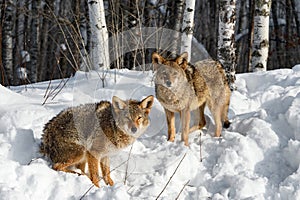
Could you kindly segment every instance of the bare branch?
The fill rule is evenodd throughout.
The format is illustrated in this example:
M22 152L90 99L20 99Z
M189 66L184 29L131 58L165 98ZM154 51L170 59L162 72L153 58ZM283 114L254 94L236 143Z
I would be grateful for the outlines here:
M186 152L184 155L177 166L175 170L171 176L166 184L163 189L156 198L156 200L158 199L165 190L168 185L173 177L177 171L179 167L186 155Z
M190 180L188 180L184 185L179 193L175 199L175 200L179 200L178 199L185 187L189 184Z
M126 185L126 181L128 176L128 171L129 161L133 147L133 145L132 143L129 153L128 158L126 162L126 167L124 180L124 184Z

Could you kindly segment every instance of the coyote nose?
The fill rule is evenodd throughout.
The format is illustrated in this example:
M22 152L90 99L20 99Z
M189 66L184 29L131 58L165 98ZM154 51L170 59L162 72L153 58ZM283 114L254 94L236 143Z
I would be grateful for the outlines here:
M132 133L134 133L138 130L137 129L136 127L132 127L131 130Z
M172 81L168 80L167 79L166 84L169 88L171 86L171 82Z

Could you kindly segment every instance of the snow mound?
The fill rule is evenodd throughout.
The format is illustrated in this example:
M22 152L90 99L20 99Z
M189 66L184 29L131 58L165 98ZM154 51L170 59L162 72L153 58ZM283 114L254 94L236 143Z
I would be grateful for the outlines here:
M48 90L49 82L37 83L28 87L20 86L9 89L0 85L0 199L14 200L19 199L114 199L156 199L160 194L160 199L221 199L300 199L300 114L300 64L290 69L283 69L265 72L238 74L236 82L238 89L232 93L229 113L229 117L232 123L231 127L222 131L222 138L213 138L214 123L209 111L205 110L207 125L203 130L191 133L189 137L190 147L184 146L179 135L180 125L179 115L176 115L176 126L177 132L175 142L171 143L167 141L167 126L163 107L156 99L150 113L151 123L145 134L138 139L132 146L111 157L111 175L116 184L112 187L106 186L102 180L99 188L94 187L88 177L69 173L59 172L52 170L50 161L39 154L39 146L44 124L62 110L68 107L103 100L110 100L115 95L124 99L141 99L154 93L153 72L139 72L127 70L107 71L105 81L99 80L99 72L78 72L68 80L53 80ZM64 86L60 92L54 88Z

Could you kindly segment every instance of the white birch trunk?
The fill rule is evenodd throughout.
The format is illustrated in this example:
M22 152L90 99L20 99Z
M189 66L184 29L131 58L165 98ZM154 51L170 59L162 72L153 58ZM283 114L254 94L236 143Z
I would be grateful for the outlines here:
M267 64L269 45L269 20L271 5L271 0L256 0L255 3L254 24L253 49L252 47L251 67L253 71L266 71L267 69Z
M219 19L218 36L218 48L217 55L218 59L222 64L225 69L229 84L231 89L233 90L237 87L234 84L235 79L236 57L235 33L236 15L236 0L221 0L220 3Z
M90 55L91 61L93 65L92 68L95 69L99 69L100 67L109 68L109 54L108 33L105 18L105 12L104 7L103 0L90 0L88 1L89 13L90 23L92 35L91 42L92 42Z
M2 41L2 50L1 48L2 54L2 60L5 71L4 77L2 78L6 81L3 81L5 85L11 86L10 85L12 84L13 80L13 75L12 77L13 71L13 22L14 24L13 17L14 4L13 0L9 0L5 2L6 4L4 16L4 20L2 32L3 36Z
M188 52L188 61L190 61L191 55L192 40L193 36L194 22L194 16L195 4L195 0L186 0L186 5L184 13L182 29L183 35L182 33L181 42L181 53L186 52Z

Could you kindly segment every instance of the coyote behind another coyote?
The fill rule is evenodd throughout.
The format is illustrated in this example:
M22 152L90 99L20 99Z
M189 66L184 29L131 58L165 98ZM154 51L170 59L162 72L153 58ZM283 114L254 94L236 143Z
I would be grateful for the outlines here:
M206 124L204 113L205 105L208 105L216 124L215 135L217 137L221 136L222 125L222 121L225 128L229 127L230 123L227 116L231 93L225 74L224 70L219 62L211 59L208 59L196 62L194 66L187 62L188 53L184 53L174 59L165 59L157 53L153 53L152 60L156 72L155 83L155 90L157 98L164 108L167 120L168 128L168 141L174 141L175 137L175 119L174 112L180 112L182 131L182 139L188 147L188 134L192 131L203 128ZM200 115L200 119L199 124L190 128L190 110L199 109Z
M98 187L100 178L98 168L100 162L103 178L106 184L113 185L113 181L110 176L110 166L109 155L133 143L146 129L149 125L150 121L148 116L154 100L154 97L150 95L141 101L132 100L124 101L114 95L111 103L107 101L102 101L95 104L88 104L66 109L60 113L45 125L40 151L51 159L53 163L53 169L68 172L76 173L73 168L75 167L81 170L81 174L85 174L85 169L86 163L88 164L89 176L92 182Z

